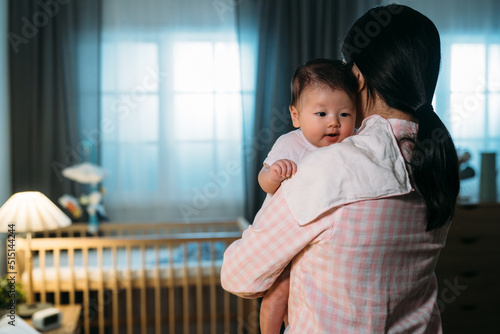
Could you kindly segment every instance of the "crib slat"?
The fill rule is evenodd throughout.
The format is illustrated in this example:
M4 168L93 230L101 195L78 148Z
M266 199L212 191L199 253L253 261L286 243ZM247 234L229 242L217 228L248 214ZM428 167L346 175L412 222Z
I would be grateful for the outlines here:
M226 333L230 333L230 311L231 313L230 306L230 294L226 291L224 291L224 298L223 296L224 302L224 332Z
M34 294L33 278L32 276L33 272L32 251L28 245L28 249L25 252L25 260L26 268L28 275L29 278L27 284L27 304L31 304L35 303Z
M210 306L211 310L210 314L211 318L211 334L217 334L217 312L216 285L217 283L215 275L216 275L215 261L214 242L210 242L210 261L211 265L210 276L210 298L211 304Z
M128 334L132 334L133 332L133 318L132 290L132 284L131 261L131 246L127 244L126 248L127 262L127 280L126 295L127 303L126 301L127 323L127 332Z
M60 297L61 292L60 285L60 271L56 270L56 282L55 297L54 304L57 306L61 305L60 304ZM54 268L59 268L60 266L60 250L55 248L54 253Z
M189 289L188 274L189 276L188 268L187 257L188 259L187 244L182 244L183 250L183 306L184 315L183 313L184 327L184 334L190 334L189 325Z
M260 331L259 322L258 324L259 306L258 301L257 299L253 299L249 302L251 302L251 310L250 314L251 318L249 319L253 322L251 322L250 334L258 334Z
M141 253L142 275L140 283L141 317L141 330L143 334L147 334L147 314L146 291L146 245L142 244L140 248Z
M98 273L99 280L98 287L98 303L99 307L97 309L98 316L99 334L104 334L105 327L104 326L104 284L103 261L103 246L97 248L97 256L99 272Z
M41 272L41 283L42 281L40 292L41 297L40 299L41 303L46 303L46 277L45 272L46 268L45 259L45 249L43 249L39 251L39 261Z
M88 248L84 247L86 248L82 248L83 261L84 273L84 279L83 298L84 318L85 334L90 334L90 312L89 289L89 284L88 261Z
M175 310L174 287L174 280L173 259L174 255L173 250L173 245L170 241L168 244L169 254L169 263L168 288L168 292L169 326L169 333L175 333Z
M223 296L224 302L224 332L226 333L230 333L230 295L225 289L224 291ZM228 246L227 242L225 245L225 248L229 247Z
M119 329L118 318L118 279L117 274L118 276L117 269L117 248L118 247L114 246L111 249L112 253L113 273L112 299L113 299L112 311L113 333L118 334Z
M155 245L155 281L154 285L155 291L155 334L161 334L161 288L160 265L160 249L159 245Z
M70 283L69 300L70 304L75 304L75 294L76 288L74 266L74 249L69 247L68 252L68 263L70 270Z
M237 332L238 334L242 334L244 333L243 330L245 327L245 321L243 321L245 318L243 312L243 299L241 298L237 298L237 320L238 318L237 325Z
M203 310L202 287L202 280L201 247L202 244L199 242L195 245L197 245L197 264L196 287L196 295L197 317L197 334L203 334Z

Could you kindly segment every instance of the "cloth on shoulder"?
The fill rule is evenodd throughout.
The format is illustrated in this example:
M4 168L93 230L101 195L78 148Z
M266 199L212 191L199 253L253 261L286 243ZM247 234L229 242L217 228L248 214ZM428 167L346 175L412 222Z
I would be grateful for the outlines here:
M285 199L295 220L301 225L305 225L313 221L322 214L335 207L359 201L408 194L413 190L404 159L389 121L381 116L373 115L365 119L356 134L347 138L340 143L320 148L305 157L298 165L297 173L290 179L283 181L282 186Z

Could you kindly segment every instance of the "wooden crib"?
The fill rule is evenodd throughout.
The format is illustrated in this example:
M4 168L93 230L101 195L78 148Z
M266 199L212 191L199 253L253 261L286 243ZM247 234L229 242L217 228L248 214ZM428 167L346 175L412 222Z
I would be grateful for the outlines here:
M248 223L242 219L234 221L205 223L138 223L134 224L112 223L101 224L98 236L87 236L87 224L74 224L69 227L36 235L31 239L17 238L18 271L27 294L28 302L50 302L56 305L81 303L83 307L81 322L83 333L213 333L259 333L258 301L239 298L224 291L220 284L220 269L222 262L222 253L229 244L240 237L243 230L247 228Z

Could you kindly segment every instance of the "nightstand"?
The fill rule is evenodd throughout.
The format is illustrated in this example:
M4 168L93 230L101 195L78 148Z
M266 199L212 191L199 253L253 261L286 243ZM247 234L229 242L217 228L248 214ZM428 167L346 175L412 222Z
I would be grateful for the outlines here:
M445 247L441 252L436 269L436 274L439 286L438 303L440 307L444 334L477 333L500 333L500 268L500 204L480 204L474 205L460 206L457 210L449 231Z

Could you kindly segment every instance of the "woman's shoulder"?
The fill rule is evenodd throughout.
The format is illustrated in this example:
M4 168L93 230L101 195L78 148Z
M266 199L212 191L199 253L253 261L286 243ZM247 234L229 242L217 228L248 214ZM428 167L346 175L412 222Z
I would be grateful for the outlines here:
M393 133L394 134L396 138L411 137L416 137L418 130L418 124L412 121L394 118L389 118L391 119L387 119L391 126Z
M401 154L397 141L392 132L391 124L384 118L377 116L365 119L357 134L346 139L341 143L320 148L306 157L298 166L298 172L290 179L282 183L284 194L293 215L300 224L306 224L333 207L358 201L398 195L409 193L412 189L404 158Z
M373 115L368 117L363 120L362 124L354 136L361 135L372 135L376 133L390 133L397 138L404 136L412 136L417 134L418 128L418 124L414 122L407 120L392 118L387 119L379 115Z

